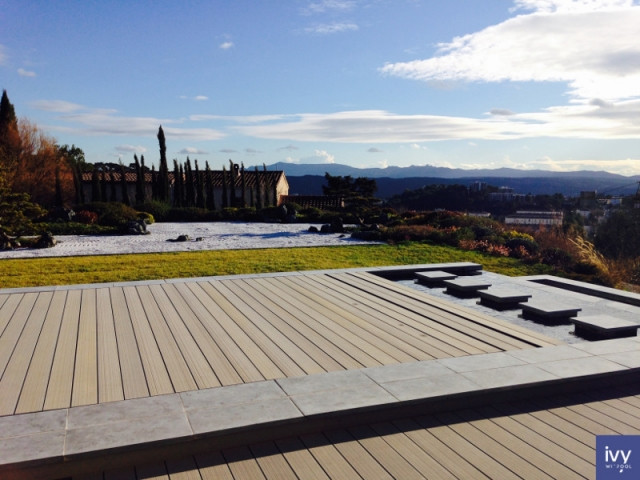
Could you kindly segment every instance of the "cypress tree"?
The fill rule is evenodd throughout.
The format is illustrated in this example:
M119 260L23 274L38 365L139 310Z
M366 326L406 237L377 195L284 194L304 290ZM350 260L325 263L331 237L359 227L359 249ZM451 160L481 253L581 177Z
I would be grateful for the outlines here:
M180 195L179 200L180 202L180 206L185 206L186 202L185 195L185 173L184 168L182 164L179 165L180 185Z
M101 172L100 181L100 191L101 201L106 202L108 201L107 190L106 176L106 172L104 170Z
M208 161L206 161L205 168L205 177L206 199L206 209L213 211L216 209L214 191L212 173Z
M229 205L228 199L227 194L228 196L227 187L227 180L226 169L224 165L223 164L222 175L222 207L223 209L228 207Z
M128 193L126 178L126 172L124 164L123 165L121 161L120 166L120 176L121 196L121 200L123 204L128 206L130 205L130 201Z
M196 206L199 208L205 208L204 193L204 183L200 173L197 159L193 162L195 162L195 171L196 193Z
M160 156L160 162L158 176L159 174L158 185L158 190L157 195L159 200L165 202L169 200L169 177L168 166L166 156L166 145L165 136L162 128L160 125L157 137L159 142Z
M177 159L174 159L173 162L174 166L173 171L174 178L173 199L173 206L179 207L181 202L180 201L181 180L180 175Z
M187 156L185 168L186 182L186 206L191 207L195 206L195 193L193 173L190 160L188 156Z
M145 198L144 189L144 175L143 168L136 154L134 154L134 158L136 174L136 189L135 198L136 204L140 204L144 203L144 196Z
M159 183L158 176L155 170L155 165L152 165L151 172L151 179L152 195L152 199L155 200L159 200Z
M246 199L246 185L245 174L245 170L243 162L242 161L240 170L241 180L241 204L243 208L246 208L247 204Z
M257 165L255 168L256 180L257 198L256 205L256 209L259 210L263 209L264 205L263 203L262 190L262 179L259 171Z
M110 197L110 201L112 202L116 202L117 200L117 191L116 187L115 176L113 171L109 171Z

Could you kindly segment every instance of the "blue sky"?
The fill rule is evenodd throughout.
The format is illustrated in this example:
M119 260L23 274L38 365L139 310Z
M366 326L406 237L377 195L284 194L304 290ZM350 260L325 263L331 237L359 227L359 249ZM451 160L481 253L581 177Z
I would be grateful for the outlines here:
M625 175L640 175L640 2L636 0L320 0L98 1L0 0L0 88L6 89L18 115L28 118L61 144L74 144L84 149L88 161L132 161L134 153L143 154L148 164L159 159L156 131L161 124L167 137L168 158L184 161L188 155L219 169L230 158L247 166L278 163L340 163L358 167L430 165L460 168L512 168L558 170L604 170Z

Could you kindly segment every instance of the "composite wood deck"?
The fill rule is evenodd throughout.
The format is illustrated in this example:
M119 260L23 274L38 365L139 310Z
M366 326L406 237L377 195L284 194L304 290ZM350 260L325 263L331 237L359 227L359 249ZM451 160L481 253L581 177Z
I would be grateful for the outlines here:
M317 478L322 479L463 479L595 479L595 435L636 435L640 433L640 396L636 386L577 394L569 394L561 398L496 404L485 408L415 417L317 433L216 451L109 472L97 478L112 479L277 479Z
M366 273L345 273L337 272L176 281L107 286L0 293L0 416L11 415L280 378L437 358L452 357L556 344L552 339Z

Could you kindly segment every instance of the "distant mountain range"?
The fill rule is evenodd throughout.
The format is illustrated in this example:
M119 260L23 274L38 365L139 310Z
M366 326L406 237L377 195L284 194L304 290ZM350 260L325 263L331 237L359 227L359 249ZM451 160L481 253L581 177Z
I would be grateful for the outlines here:
M326 184L324 176L327 171L330 175L375 178L378 186L377 197L388 198L409 189L413 190L429 184L458 184L469 185L477 181L484 182L494 186L504 186L512 188L516 193L533 194L550 194L559 193L569 196L577 196L582 191L595 191L607 195L629 195L637 192L640 176L624 176L601 171L558 172L539 170L523 170L506 168L469 170L430 166L391 167L385 168L368 168L362 169L340 164L301 164L277 163L266 167L270 170L283 170L289 182L291 194L322 195L322 185Z

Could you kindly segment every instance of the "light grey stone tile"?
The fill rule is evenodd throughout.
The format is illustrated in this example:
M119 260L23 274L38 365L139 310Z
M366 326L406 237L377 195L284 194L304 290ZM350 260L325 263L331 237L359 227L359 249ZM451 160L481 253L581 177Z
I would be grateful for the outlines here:
M276 380L277 382L288 395L295 395L321 392L329 390L338 389L355 385L374 385L373 380L367 376L360 370L350 370L346 371L338 371L298 377L285 378Z
M606 340L602 340L593 342L585 342L572 345L576 348L595 355L603 355L613 353L635 351L640 349L640 345L635 341L635 337L630 338Z
M640 348L639 350L628 352L621 352L604 355L601 357L608 360L630 368L640 368Z
M64 451L65 439L65 434L64 430L58 430L41 433L3 438L1 443L0 452L0 465L39 460L50 459L62 459Z
M251 426L272 422L289 420L301 418L302 414L290 399L286 398L272 399L259 402L240 404L208 409L195 409L187 412L187 416L195 434L201 434Z
M562 360L551 362L537 364L538 367L562 378L567 378L584 376L626 370L623 366L600 357L587 357L585 358Z
M183 408L180 398L178 394L172 394L98 404L94 405L70 408L68 415L68 429L72 429L132 419L150 417L159 417L182 412Z
M454 375L455 372L435 360L388 365L374 367L363 369L362 372L379 384L382 383L421 377L429 377L447 375Z
M185 410L202 409L210 409L233 405L259 402L274 399L285 398L286 394L273 380L268 381L256 382L194 391L184 392L180 394Z
M82 428L69 429L66 436L65 452L66 456L82 453L117 448L121 448L172 439L182 438L192 436L192 430L183 411L182 413L163 416L140 417L89 426Z
M533 365L521 365L487 370L482 370L460 374L483 388L516 387L525 385L530 386L534 384L545 382L558 379L558 377L551 373Z
M527 363L504 352L470 355L461 357L441 359L437 361L446 367L457 372L463 372L487 369L492 369L509 366L526 364Z
M353 385L349 387L324 391L320 393L293 395L291 398L304 415L310 415L335 412L372 406L377 405L385 405L398 402L392 395L380 386L372 382L370 385Z
M447 375L417 378L387 382L380 385L400 401L406 401L430 398L469 392L475 391L479 389L478 385L469 379L459 374Z
M0 417L0 438L28 435L47 432L58 431L64 432L66 426L67 414L67 409L62 409L48 411Z
M581 349L577 349L567 345L562 345L558 346L555 346L517 350L511 350L505 353L531 364L551 361L586 357L591 356L591 354Z

